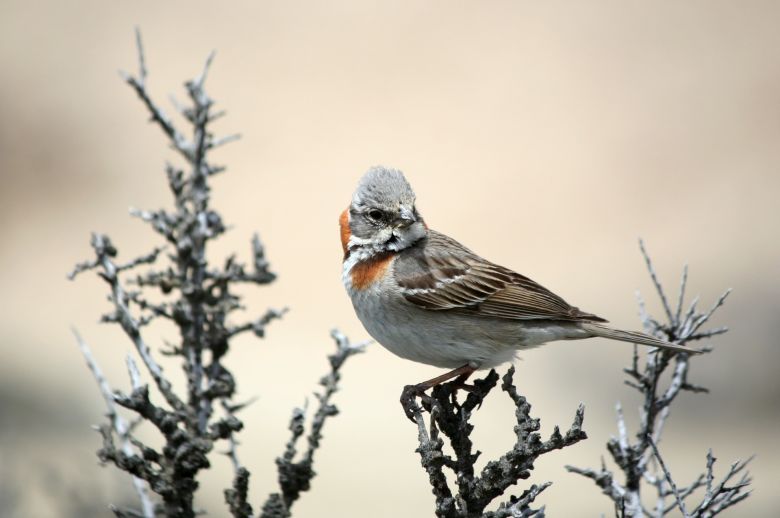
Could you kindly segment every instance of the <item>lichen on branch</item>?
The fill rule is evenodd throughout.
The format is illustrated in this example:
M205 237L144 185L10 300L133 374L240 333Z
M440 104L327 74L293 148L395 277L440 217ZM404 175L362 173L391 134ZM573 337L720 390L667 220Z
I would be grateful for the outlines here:
M494 518L536 516L544 516L544 508L532 509L531 505L535 499L550 483L534 484L520 494L500 503L494 512L485 509L520 481L529 479L536 460L542 455L573 445L588 437L582 429L585 408L581 405L577 410L572 424L566 433L562 435L557 425L547 440L542 439L540 420L531 416L531 405L517 390L513 382L514 367L510 367L502 378L501 389L515 404L515 444L498 459L488 461L481 470L477 470L476 464L482 452L475 450L470 436L474 426L470 421L485 399L497 385L500 376L493 369L484 378L475 380L462 404L458 399L459 381L444 383L433 388L431 396L423 401L429 412L428 423L419 407L414 416L417 424L419 445L416 451L420 456L422 466L427 473L435 500L435 515L440 518ZM457 483L451 488L445 470L452 471ZM453 453L445 453L445 437Z

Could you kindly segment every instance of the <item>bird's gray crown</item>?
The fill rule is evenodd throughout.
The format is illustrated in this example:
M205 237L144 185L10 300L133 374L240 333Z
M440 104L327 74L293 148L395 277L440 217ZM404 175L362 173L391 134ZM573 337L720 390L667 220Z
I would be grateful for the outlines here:
M413 207L415 202L415 195L410 185L400 170L376 166L369 169L362 177L353 196L352 200L353 206L394 207L401 205Z

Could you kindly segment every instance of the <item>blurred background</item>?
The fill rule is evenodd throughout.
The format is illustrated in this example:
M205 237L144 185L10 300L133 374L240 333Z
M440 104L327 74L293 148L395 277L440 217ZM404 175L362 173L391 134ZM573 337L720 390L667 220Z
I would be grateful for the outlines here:
M733 329L713 342L715 353L694 361L691 381L712 388L709 395L683 394L673 408L660 448L680 484L703 470L707 448L713 448L721 475L731 461L754 454L755 493L729 516L771 516L779 504L776 490L780 348L778 208L780 152L780 3L755 1L627 2L264 1L260 2L31 2L4 0L0 6L0 279L0 513L4 516L110 516L105 503L121 501L131 492L128 477L96 463L99 437L89 426L102 420L102 400L73 340L71 325L80 330L115 388L129 387L123 359L132 346L116 328L96 324L107 305L103 283L89 274L69 283L64 276L75 263L90 257L89 232L107 232L127 259L158 243L149 228L128 216L127 209L168 207L163 163L178 160L117 69L137 70L133 26L143 29L151 93L172 113L167 97L198 72L208 51L218 49L208 89L229 114L216 125L219 132L241 132L243 139L214 153L228 171L214 180L214 204L234 229L211 250L214 261L238 250L248 260L251 232L260 231L278 283L246 291L247 320L271 307L289 306L290 313L269 328L266 340L242 336L229 355L242 396L260 398L243 416L241 457L252 473L251 496L255 508L276 485L274 459L284 448L290 411L312 394L333 346L327 333L336 325L356 341L367 338L341 286L337 220L362 172L375 163L403 169L417 192L419 208L430 224L492 260L525 273L584 309L606 317L619 327L639 328L634 291L641 290L656 316L661 313L636 244L641 235L673 297L683 264L690 264L690 292L708 306L728 286L735 290L713 323ZM343 413L327 425L312 490L295 506L296 517L432 516L433 498L415 450L416 434L396 403L402 386L440 373L437 369L402 361L376 345L347 363L337 403ZM548 434L556 423L568 428L578 402L585 402L588 441L542 458L531 481L555 481L540 498L551 516L596 516L613 510L593 482L564 471L563 465L597 466L614 429L614 404L621 400L633 426L638 402L621 380L631 347L595 340L556 344L521 355L516 379ZM488 459L512 445L513 408L497 396L478 413L475 440ZM226 515L221 492L231 479L228 459L215 453L198 502L214 516ZM146 337L157 346L175 334L163 327Z

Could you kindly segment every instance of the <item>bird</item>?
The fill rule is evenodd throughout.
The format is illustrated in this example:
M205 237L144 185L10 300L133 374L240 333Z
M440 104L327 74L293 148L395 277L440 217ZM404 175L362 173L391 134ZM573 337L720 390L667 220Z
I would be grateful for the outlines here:
M424 397L426 390L456 377L459 386L466 388L465 381L476 370L493 368L513 360L519 352L554 341L598 337L659 348L674 353L697 353L695 349L686 348L641 332L621 330L608 326L605 319L571 305L562 298L528 277L483 258L454 239L429 227L417 208L415 193L402 171L377 165L367 170L359 181L348 208L342 212L339 221L343 257L342 280L357 316L371 337L390 352L402 358L451 370L430 380L404 387L401 402L407 416L414 421L415 397Z

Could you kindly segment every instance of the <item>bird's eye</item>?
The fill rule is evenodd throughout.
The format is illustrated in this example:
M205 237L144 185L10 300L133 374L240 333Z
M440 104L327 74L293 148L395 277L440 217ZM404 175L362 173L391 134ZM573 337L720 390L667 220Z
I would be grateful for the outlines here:
M383 215L382 211L381 211L377 209L371 209L368 213L368 217L372 220L376 222L380 221L382 219Z

